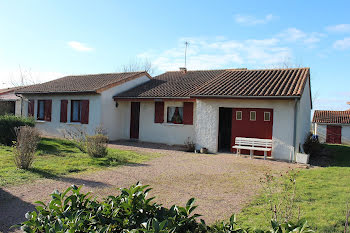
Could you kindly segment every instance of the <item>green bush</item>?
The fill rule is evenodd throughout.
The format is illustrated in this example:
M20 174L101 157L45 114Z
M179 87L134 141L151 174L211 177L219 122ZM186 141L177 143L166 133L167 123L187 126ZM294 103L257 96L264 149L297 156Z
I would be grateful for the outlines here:
M16 139L16 135L15 128L22 126L29 126L34 127L35 123L34 118L30 118L22 117L11 115L3 115L5 116L0 116L0 144L8 145L12 145L13 141L17 140Z
M98 135L88 136L86 138L86 149L88 154L92 157L98 158L105 157L107 154L107 149L108 137L104 135L100 134L96 134Z
M307 136L303 145L304 152L308 154L313 157L320 153L321 149L321 145L320 144L318 138L315 137L314 138L312 133L309 133Z
M307 221L303 220L295 224L291 223L286 223L280 224L271 220L272 230L267 231L247 229L242 229L236 222L234 214L228 223L222 222L216 224L212 226L208 226L203 220L197 221L197 219L200 215L192 213L196 208L193 198L188 201L185 207L178 206L174 205L168 209L159 204L152 202L153 198L147 198L147 194L151 189L138 183L132 186L128 189L122 189L120 195L116 196L110 196L100 201L91 198L89 193L80 193L81 187L72 186L62 193L55 191L51 194L52 199L47 205L42 202L37 202L36 211L28 212L25 216L27 220L20 225L22 230L26 232L133 232L137 233L184 232L216 232L229 233L258 232L262 233L267 232L285 233L294 232L312 232L307 225Z

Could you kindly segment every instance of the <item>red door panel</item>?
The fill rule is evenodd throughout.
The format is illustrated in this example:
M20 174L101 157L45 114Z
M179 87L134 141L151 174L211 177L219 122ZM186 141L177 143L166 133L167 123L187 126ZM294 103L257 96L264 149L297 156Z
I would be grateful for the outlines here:
M267 139L272 139L273 119L273 109L253 108L232 108L232 131L231 135L232 138L231 143L232 141L231 148L235 143L235 137L245 137ZM250 119L250 114L251 110L256 112L256 117L255 121ZM236 119L236 112L241 110L242 114L242 120ZM262 155L265 153L261 151L255 151L254 154L257 155ZM265 112L270 114L269 120L264 118ZM249 154L249 151L243 150L240 152L243 154ZM235 153L237 151L234 149L230 149ZM271 156L271 152L268 152L268 156Z
M333 126L327 125L326 143L337 144L341 144L341 126Z
M139 137L139 128L140 110L140 102L131 102L131 111L130 128L130 138L134 139L138 139Z

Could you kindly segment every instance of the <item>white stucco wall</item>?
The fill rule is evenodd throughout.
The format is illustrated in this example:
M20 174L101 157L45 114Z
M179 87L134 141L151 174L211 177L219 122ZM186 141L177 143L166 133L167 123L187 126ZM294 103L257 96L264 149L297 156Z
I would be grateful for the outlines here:
M204 100L197 100L196 108L197 114L196 113L195 130L196 148L198 149L204 147L208 148L210 152L217 152L218 148L218 138L219 116L219 107L236 108L268 108L273 109L273 142L272 157L277 159L290 160L291 152L293 149L294 114L294 100L272 100L274 99L264 100L234 99L229 100L207 99L209 100L202 99Z
M315 124L314 122L314 131L316 126L317 128L316 134L318 135L320 143L325 143L326 141L327 129L327 125L325 124ZM342 144L350 145L350 125L341 125L342 129L341 133L342 135L341 140ZM315 134L315 131L314 132Z
M186 139L189 137L194 141L194 125L190 125L176 124L166 123L167 119L167 106L183 107L183 102L177 101L164 101L164 123L154 123L155 111L155 102L141 102L140 107L140 121L139 140L143 141L152 142L163 143L171 145L183 145ZM195 103L194 106L194 111L193 115L195 120L196 113L195 112ZM130 127L130 120L129 125Z
M118 102L118 108L116 108L116 102L111 98L115 95L125 91L139 85L144 83L150 80L146 75L141 77L140 77L124 83L115 87L108 89L101 93L101 121L102 125L107 131L110 140L115 140L119 139L126 138L122 128L126 128L124 126L125 117L128 117L127 113L130 112L130 108L128 108L122 104L122 100Z
M350 145L350 125L343 125L342 128L342 136L341 141L342 139L342 144Z
M21 116L22 112L22 104L21 106L22 100L20 99L18 100L16 100L15 105L15 115L17 116Z
M296 152L298 152L299 147L300 147L302 151L302 145L304 144L306 137L310 131L311 129L311 118L310 120L311 112L311 105L310 90L310 86L308 81L307 79L306 84L304 90L300 99L298 102L297 109L298 107L297 114L297 119L296 140Z
M34 117L36 118L37 116L38 100L52 100L52 106L51 121L49 122L38 120L36 122L36 128L38 128L43 135L63 137L64 131L72 127L77 127L81 128L89 134L94 134L95 130L101 123L101 99L100 95L94 94L96 95L39 95L25 95L24 97L27 99L31 99L35 100L34 111ZM75 122L70 122L71 110L71 100L89 100L89 124L83 124ZM67 115L67 123L60 123L60 112L61 100L68 100ZM28 101L24 101L23 108L23 112L24 116L28 116Z

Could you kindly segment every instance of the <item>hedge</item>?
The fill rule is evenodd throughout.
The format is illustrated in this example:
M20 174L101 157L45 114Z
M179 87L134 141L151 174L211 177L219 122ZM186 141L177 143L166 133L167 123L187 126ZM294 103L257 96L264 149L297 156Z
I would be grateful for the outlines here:
M30 118L17 116L11 115L2 115L4 116L0 116L0 144L8 145L12 145L14 143L12 142L16 140L15 128L17 127L24 126L29 126L34 127L35 123L34 118Z

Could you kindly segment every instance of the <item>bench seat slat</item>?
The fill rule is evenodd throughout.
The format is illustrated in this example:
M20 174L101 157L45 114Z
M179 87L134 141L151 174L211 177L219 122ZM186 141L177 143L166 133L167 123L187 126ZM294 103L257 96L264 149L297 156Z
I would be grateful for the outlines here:
M239 149L251 150L264 151L271 151L271 148L254 147L243 146L232 146L232 148Z

